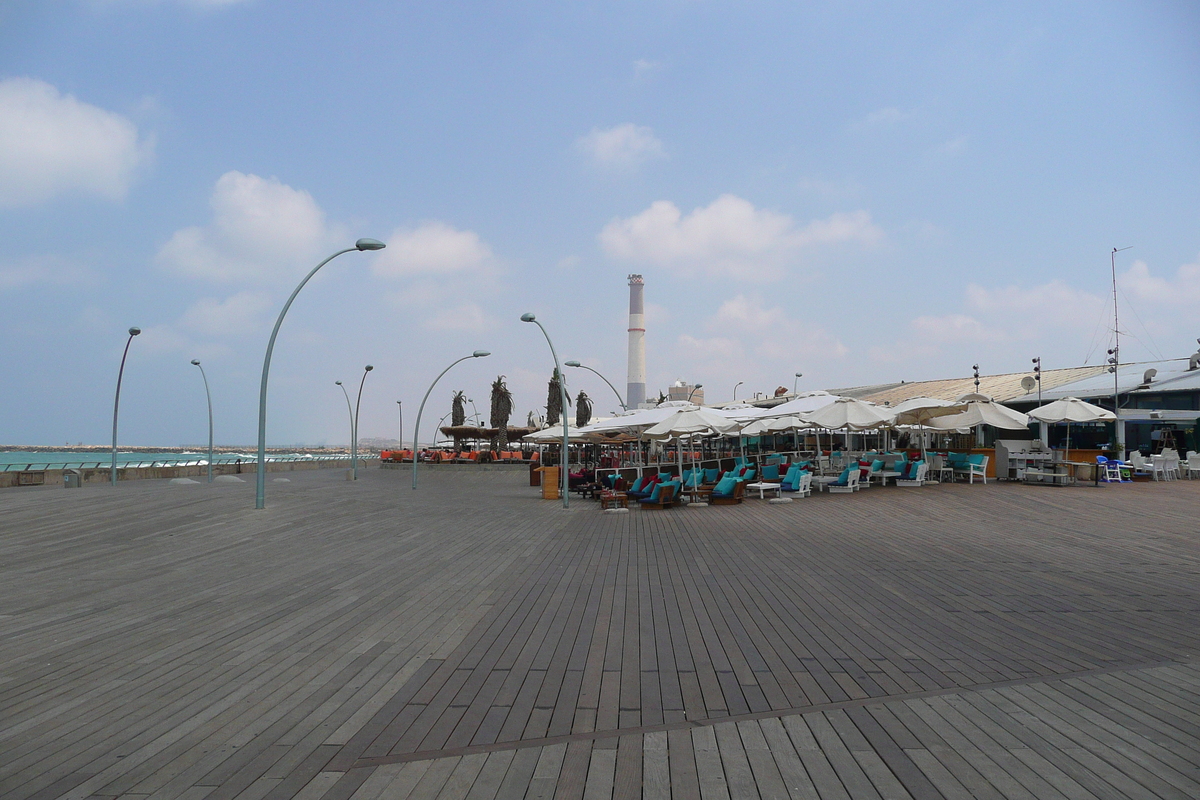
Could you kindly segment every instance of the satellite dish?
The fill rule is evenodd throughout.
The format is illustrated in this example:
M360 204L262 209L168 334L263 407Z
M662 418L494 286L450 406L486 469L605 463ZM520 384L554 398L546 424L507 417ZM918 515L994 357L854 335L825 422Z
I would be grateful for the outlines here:
M1027 392L1031 392L1036 386L1036 380L1032 377L1026 376L1021 379L1021 388Z
M1152 380L1157 374L1157 370L1152 368L1144 371L1143 382L1145 384L1150 384Z

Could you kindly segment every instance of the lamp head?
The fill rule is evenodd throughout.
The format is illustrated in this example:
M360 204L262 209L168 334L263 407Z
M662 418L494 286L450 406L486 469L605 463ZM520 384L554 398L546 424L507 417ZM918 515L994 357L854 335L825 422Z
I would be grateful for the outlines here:
M365 367L365 371L368 372L372 371L374 369L373 365L366 365Z
M477 350L473 352L472 357L477 358L485 357L490 356L490 351Z
M578 361L572 360L570 361L565 361L563 365L570 367L581 367L581 363Z
M523 322L533 322L536 320L536 316L532 313L526 313L521 315L520 320Z
M200 366L200 361L196 359L192 359L190 363L196 366Z
M136 327L132 327L128 329L129 336L137 336L142 332L140 328Z
M384 249L387 246L382 242L375 239L367 238L359 238L354 246L360 251L372 251Z
M695 383L694 389L698 389L703 388L703 384L697 383L696 385Z
M339 381L335 381L335 385L341 386L342 384L343 386L342 381L338 380Z
M796 378L803 377L803 373L796 372L795 375Z

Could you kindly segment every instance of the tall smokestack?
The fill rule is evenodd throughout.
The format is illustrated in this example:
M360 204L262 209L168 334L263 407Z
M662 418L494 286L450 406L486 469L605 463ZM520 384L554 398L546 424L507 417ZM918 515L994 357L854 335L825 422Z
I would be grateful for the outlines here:
M645 350L645 337L643 291L644 287L642 275L632 274L627 277L630 290L628 341L627 392L626 404L631 409L637 409L646 399Z

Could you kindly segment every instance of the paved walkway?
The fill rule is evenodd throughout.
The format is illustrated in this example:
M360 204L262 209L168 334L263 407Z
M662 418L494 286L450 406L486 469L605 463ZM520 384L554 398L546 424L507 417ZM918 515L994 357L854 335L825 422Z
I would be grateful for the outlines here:
M295 473L268 485L268 509L253 510L253 484L176 486L154 480L116 487L8 490L0 498L0 791L4 798L489 798L493 797L1086 798L1200 798L1200 481L1064 489L997 484L882 489L775 504L604 514L590 501L574 501L570 511L538 499L519 473L426 472L414 493L405 473L370 469L353 485L334 472Z

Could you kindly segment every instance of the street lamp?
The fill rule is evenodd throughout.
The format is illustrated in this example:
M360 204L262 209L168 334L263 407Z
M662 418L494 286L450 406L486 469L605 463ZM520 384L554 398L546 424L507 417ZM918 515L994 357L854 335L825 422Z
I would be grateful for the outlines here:
M563 434L561 460L561 491L564 510L569 508L568 458L569 438L567 417L569 412L569 405L565 385L565 376L562 375L558 359L549 336L544 327L536 318L533 313L525 313L520 318L522 322L532 322L540 328L548 343L555 363L555 376L559 382L561 395Z
M690 403L693 396L697 390L703 388L703 384L697 383L692 389L689 393L687 400Z
M110 478L111 476L111 484L115 487L117 483L116 461L119 399L124 366L129 348L133 338L141 333L141 328L132 327L128 329L129 338L125 347L119 370L114 403L112 444Z
M803 377L802 373L797 372L795 375L793 395L797 394L798 386L798 382L799 378Z
M359 411L361 402L361 397L365 380L367 374L375 368L371 365L366 365L364 370L355 404L353 421L352 462L352 472L353 480L357 480L357 448Z
M736 393L738 387L744 384L744 381L739 381L735 386L733 392L733 401L736 402Z
M974 375L974 386L977 394L980 386L980 381L979 364L973 365Z
M402 401L397 400L398 410L398 437L397 441L399 445L400 449L402 449L403 442L402 405Z
M1036 357L1032 359L1033 366L1034 378L1037 384L1038 394L1038 407L1040 408L1042 404L1042 378L1041 357Z
M373 251L383 249L386 245L378 240L367 238L360 238L354 247L341 250L329 256L306 275L289 297L282 309L272 331L265 354L260 387L257 465L256 476L256 509L265 509L266 425L266 404L269 370L272 353L277 335L286 314L299 292L310 279L326 264L338 256L355 250L362 251Z
M350 437L352 441L352 453L353 451L353 443L356 439L355 421L352 407L348 395L348 393L342 381L339 380L334 382L343 392L347 406L348 412L348 418L350 429Z
M458 359L445 368L435 379L427 391L419 408L414 429L413 464L412 487L415 491L417 484L418 445L419 439L419 426L424 406L430 394L437 383L451 368L462 361L472 358L478 358L490 356L490 351L476 350L472 354Z
M624 411L629 409L620 394L609 380L595 369L582 364L578 361L571 360L564 362L564 365L569 367L586 369L596 374L604 380L616 394L619 403Z
M211 396L205 373L199 360L193 359L190 363L196 366L200 369L205 386L208 410L209 433L207 479L210 484L213 480L213 418Z

